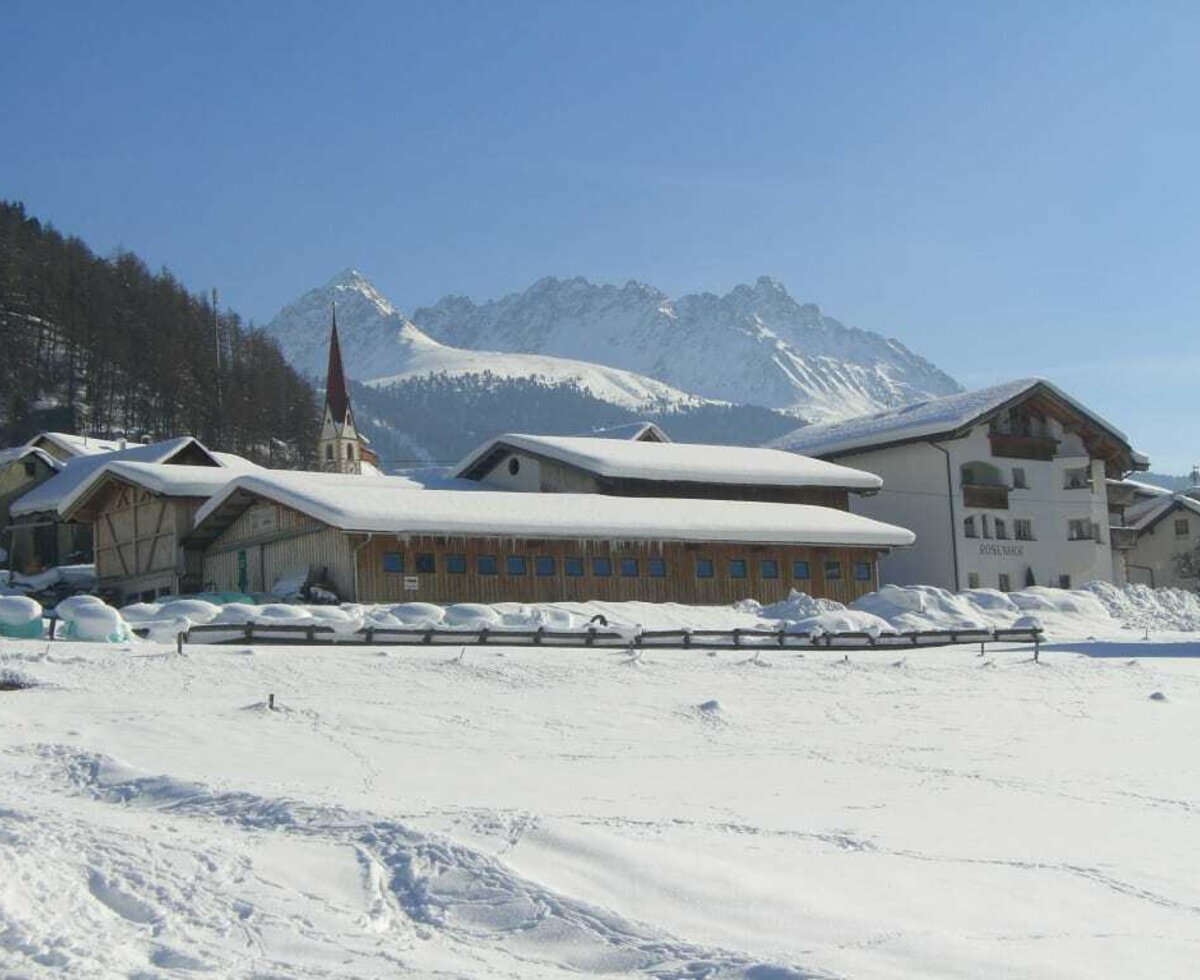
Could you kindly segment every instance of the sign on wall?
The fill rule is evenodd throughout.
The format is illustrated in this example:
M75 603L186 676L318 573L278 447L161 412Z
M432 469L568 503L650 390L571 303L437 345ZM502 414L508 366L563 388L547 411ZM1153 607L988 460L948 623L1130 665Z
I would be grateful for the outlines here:
M419 578L416 576L405 576L403 582L403 587L405 591L415 592L419 590Z
M1023 556L1023 545L1019 544L1011 544L999 542L981 542L979 546L979 555L984 556L1009 557L1019 558Z

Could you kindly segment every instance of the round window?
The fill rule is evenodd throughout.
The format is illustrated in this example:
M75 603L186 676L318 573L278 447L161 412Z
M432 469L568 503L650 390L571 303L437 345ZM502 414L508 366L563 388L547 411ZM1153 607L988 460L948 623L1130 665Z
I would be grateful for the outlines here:
M514 456L509 459L507 468L509 473L514 476L520 472L520 460Z

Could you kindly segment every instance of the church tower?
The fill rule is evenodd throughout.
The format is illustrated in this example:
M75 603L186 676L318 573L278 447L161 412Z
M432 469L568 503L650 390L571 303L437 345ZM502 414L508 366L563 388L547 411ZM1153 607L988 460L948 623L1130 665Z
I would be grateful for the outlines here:
M321 430L318 442L318 470L325 472L352 474L362 474L364 460L370 465L375 455L366 447L365 440L357 433L346 383L337 328L335 307L333 311L327 374L326 393Z

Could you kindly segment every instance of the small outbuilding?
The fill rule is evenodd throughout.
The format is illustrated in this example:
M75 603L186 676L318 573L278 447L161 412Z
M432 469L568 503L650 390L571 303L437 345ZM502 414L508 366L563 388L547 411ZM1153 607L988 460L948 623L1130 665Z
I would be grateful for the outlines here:
M663 497L810 504L847 510L849 494L876 494L883 482L876 474L775 449L668 442L657 428L647 438L618 439L587 436L501 435L480 446L455 467L455 477L473 480L496 489L521 492L598 494L628 497Z

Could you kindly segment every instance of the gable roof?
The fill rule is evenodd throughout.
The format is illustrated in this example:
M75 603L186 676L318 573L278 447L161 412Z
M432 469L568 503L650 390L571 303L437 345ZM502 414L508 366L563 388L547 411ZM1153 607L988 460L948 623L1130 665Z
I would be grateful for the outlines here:
M193 437L187 436L156 443L131 446L123 450L80 456L68 461L58 473L16 500L9 509L14 518L37 513L54 513L61 516L67 506L97 474L106 465L117 462L168 463L180 456L208 460L213 467L228 468L230 460L241 460L237 457L212 453Z
M30 456L38 458L51 469L56 471L61 469L64 465L62 461L39 448L27 444L21 446L0 450L0 467L22 460Z
M507 455L515 449L554 460L605 477L658 481L789 487L835 487L862 490L878 490L883 481L875 474L770 448L655 442L602 438L504 434L480 446L455 467L454 476L480 480Z
M581 435L590 437L624 439L636 441L668 443L672 441L664 429L654 422L642 421L597 428Z
M825 457L842 455L911 442L963 436L974 426L1039 392L1055 399L1103 430L1118 444L1128 458L1126 469L1144 468L1145 457L1133 452L1124 433L1068 395L1048 380L1036 377L1015 380L990 387L917 402L894 409L842 421L802 427L770 443L775 448Z
M1132 508L1127 509L1126 514L1131 526L1140 534L1150 531L1165 518L1176 511L1185 510L1200 516L1200 501L1181 493L1174 493L1160 498L1153 498L1139 505L1137 515L1131 516Z
M102 491L105 486L114 480L144 488L158 495L172 497L208 498L225 486L236 474L261 469L255 464L239 458L240 466L215 466L119 461L107 462L93 473L91 477L75 489L60 505L62 519L69 519L74 516Z
M832 508L804 505L700 499L607 496L592 494L543 494L532 507L529 493L417 490L396 478L265 470L235 478L198 510L190 539L197 543L212 540L257 498L276 501L327 525L346 531L402 535L433 534L527 538L710 541L886 548L913 544L915 536L905 529Z
M106 453L121 450L121 443L116 440L103 439L70 433L52 432L42 432L30 439L27 445L39 448L43 441L54 445L70 457L86 456Z

